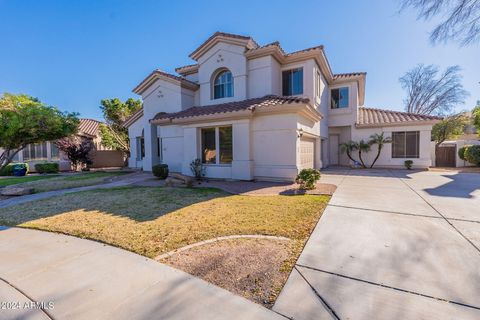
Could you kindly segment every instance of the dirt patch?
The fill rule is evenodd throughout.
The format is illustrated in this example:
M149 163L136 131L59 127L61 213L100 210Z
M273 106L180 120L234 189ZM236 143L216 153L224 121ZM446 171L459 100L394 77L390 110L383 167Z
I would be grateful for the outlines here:
M11 198L13 197L11 196L6 196L0 195L0 202L1 200L5 200Z
M161 261L162 262L191 274L262 305L271 309L292 268L292 262L296 257L294 241L284 241L260 239L236 239L222 241L197 247L187 251L176 254Z

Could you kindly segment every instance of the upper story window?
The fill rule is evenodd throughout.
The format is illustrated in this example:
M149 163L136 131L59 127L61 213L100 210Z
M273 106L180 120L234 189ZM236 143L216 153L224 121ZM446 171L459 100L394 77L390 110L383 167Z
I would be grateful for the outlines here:
M224 98L229 97L233 97L234 92L233 91L233 79L232 74L229 70L226 70L219 72L214 79L213 88L213 98L216 99Z
M320 99L321 95L321 76L320 71L317 71L315 75L315 91L316 97Z
M346 108L350 107L349 106L349 88L347 87L343 87L339 88L333 89L331 91L331 109Z
M296 69L286 70L282 72L282 94L285 96L298 95L303 94L303 68L298 68Z

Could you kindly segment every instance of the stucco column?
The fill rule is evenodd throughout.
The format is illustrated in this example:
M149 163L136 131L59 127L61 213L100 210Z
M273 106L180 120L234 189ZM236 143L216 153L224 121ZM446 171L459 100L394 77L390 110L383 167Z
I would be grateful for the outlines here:
M198 145L198 129L194 127L184 127L183 132L184 133L183 140L183 155L182 170L182 174L190 176L194 176L190 168L190 163L198 157L197 147Z
M232 127L233 135L233 150L232 173L232 179L245 180L253 180L253 161L251 140L251 124L250 120L245 120L238 122L234 123Z

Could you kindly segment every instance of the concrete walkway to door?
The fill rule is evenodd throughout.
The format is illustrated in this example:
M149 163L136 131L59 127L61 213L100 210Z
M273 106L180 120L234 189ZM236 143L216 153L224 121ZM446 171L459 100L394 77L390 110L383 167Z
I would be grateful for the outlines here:
M309 240L273 309L296 320L307 319L393 319L480 319L480 174L470 173L391 170L327 170L322 177L322 182L338 184L338 188Z

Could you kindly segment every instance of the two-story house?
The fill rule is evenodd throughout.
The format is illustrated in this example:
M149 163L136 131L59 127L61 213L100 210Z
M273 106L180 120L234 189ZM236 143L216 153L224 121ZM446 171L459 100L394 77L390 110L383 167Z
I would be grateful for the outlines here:
M129 166L149 171L157 163L167 163L171 171L192 175L189 164L198 157L205 164L207 177L245 180L260 179L292 180L302 168L320 168L332 165L349 165L349 159L340 152L340 144L351 140L368 139L371 134L384 132L394 140L386 146L376 165L384 167L403 166L405 159L413 159L415 167L427 167L431 165L430 150L431 126L437 119L433 117L364 107L366 73L333 74L322 45L291 53L285 53L278 42L260 46L251 37L217 32L209 38L189 56L197 63L175 69L178 76L155 69L133 91L143 98L143 108L125 122L131 143ZM373 160L376 149L366 155L366 163Z

